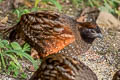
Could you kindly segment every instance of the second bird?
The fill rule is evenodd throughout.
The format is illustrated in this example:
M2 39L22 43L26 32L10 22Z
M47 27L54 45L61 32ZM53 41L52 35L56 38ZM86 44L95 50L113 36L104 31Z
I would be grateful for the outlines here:
M22 38L31 45L34 49L38 51L38 55L41 57L45 57L49 55L50 54L59 53L63 52L62 53L66 54L75 58L77 56L82 53L86 52L90 47L93 41L98 37L102 37L102 35L100 29L95 23L85 22L77 22L72 18L66 15L55 12L49 11L42 11L40 12L35 12L22 15L20 22L12 28L12 31L9 36L10 40L14 40L16 37L16 35ZM71 53L76 53L75 55L69 54Z

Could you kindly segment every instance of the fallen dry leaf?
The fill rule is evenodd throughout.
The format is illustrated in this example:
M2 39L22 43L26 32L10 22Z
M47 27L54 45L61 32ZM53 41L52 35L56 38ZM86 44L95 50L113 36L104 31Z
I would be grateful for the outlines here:
M4 13L1 11L0 9L0 13Z
M0 22L5 24L6 22L7 24L8 19L8 15L1 20L0 21Z
M40 57L39 58L38 53L33 47L31 50L31 55L34 59L35 58L39 59Z
M21 5L20 4L24 5L28 7L32 7L32 3L28 0L14 0L14 3L13 4L15 8L17 8Z

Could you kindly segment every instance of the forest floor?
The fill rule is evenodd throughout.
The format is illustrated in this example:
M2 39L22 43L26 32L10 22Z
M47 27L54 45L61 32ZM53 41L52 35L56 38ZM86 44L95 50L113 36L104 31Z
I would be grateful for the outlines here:
M119 69L120 69L120 23L119 25L120 21L119 20L109 13L106 13L107 16L103 18L104 15L101 13L102 16L99 16L99 20L98 18L97 22L101 28L103 33L104 37L103 39L96 39L93 45L90 49L89 51L84 54L80 55L80 60L88 66L96 73L99 80L112 80L112 78L115 72ZM16 24L16 17L15 15L11 13L11 9L4 10L6 11L4 12L1 8L0 13L0 21L2 20L5 25L10 26L14 26L12 25ZM73 14L77 12L77 10L73 8L72 9L72 5L61 5L64 7L63 10L65 14L69 15L74 17L76 14ZM26 74L27 74L27 78L28 80L33 72L29 71L29 68L31 64L25 60L21 61L20 61ZM1 73L0 74L0 80L23 80L18 78L13 78L12 75L8 75ZM113 20L109 21L111 17L115 19L116 20ZM102 22L103 19L104 21L104 18L108 18L107 20ZM102 24L102 25L100 24L101 22ZM27 79L22 79L25 80ZM7 18L9 19L6 19Z

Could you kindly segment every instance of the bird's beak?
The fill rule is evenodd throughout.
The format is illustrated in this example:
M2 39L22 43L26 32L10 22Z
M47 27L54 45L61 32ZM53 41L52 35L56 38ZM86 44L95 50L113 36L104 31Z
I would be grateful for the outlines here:
M102 38L103 38L103 35L100 33L99 33L95 35L97 36L95 37Z

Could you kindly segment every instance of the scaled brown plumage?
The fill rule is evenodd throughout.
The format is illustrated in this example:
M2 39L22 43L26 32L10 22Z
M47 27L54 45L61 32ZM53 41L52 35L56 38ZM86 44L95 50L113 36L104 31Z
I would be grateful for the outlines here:
M114 75L112 80L120 80L120 70L118 70Z
M44 58L42 63L39 67L39 68L32 76L30 80L61 80L98 80L94 72L88 67L81 62L80 63L79 59L76 57L82 53L86 52L90 47L95 38L100 37L101 32L98 26L97 25L90 22L79 23L74 20L71 18L67 16L65 18L61 18L66 21L68 21L63 23L65 24L69 24L68 28L69 27L70 27L72 32L73 32L75 40L73 42L66 46L61 50L57 53L61 53L59 54L54 54L50 55L45 58ZM98 35L95 35L96 34Z
M35 49L38 51L38 55L41 57L44 57L49 55L50 54L56 53L58 52L69 53L71 49L72 52L76 51L78 54L86 52L88 50L95 38L101 36L95 34L101 34L101 33L98 26L95 24L89 22L79 23L75 20L70 17L59 13L48 11L40 11L42 12L38 12L25 14L22 16L20 21L17 25L12 28L15 29L11 32L10 37L11 40L14 40L16 36L16 34L20 37L21 37L27 42Z
M96 24L89 22L78 22L72 18L68 16L54 12L45 11L41 11L41 12L25 14L22 16L20 21L17 25L12 28L15 29L11 32L10 37L11 40L15 40L14 39L17 33L17 37L21 37L27 42L34 48L38 51L39 56L45 57L43 60L43 61L39 68L35 73L31 79L32 80L39 80L37 79L44 80L88 80L97 80L96 75L86 66L78 60L78 55L87 51L90 47L92 43L97 37L101 37L101 32L99 28ZM58 53L56 54L53 53Z
M98 80L95 73L87 66L85 65L81 62L74 59L63 54L54 54L50 55L43 59L43 61L41 65L38 70L34 73L30 79L31 80Z

